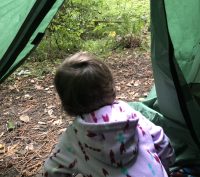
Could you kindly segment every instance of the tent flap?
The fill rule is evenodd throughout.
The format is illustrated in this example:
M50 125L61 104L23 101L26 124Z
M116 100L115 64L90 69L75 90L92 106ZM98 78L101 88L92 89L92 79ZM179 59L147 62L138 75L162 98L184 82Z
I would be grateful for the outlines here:
M38 1L32 0L28 1L18 0L20 1L11 0L4 2L0 0L0 9L1 7L0 15L4 17L0 21L0 30L3 34L1 40L2 47L0 53L1 58L0 61L0 84L4 80L20 65L30 52L39 42L43 36L45 30L59 8L62 4L64 0L42 0ZM5 30L5 25L9 25L8 26L9 31ZM9 11L8 9L13 9ZM9 21L9 23L6 22Z
M157 99L154 98L155 104L152 104L152 98L144 102L150 107L157 110L163 116L154 118L147 117L157 124L163 127L165 131L171 140L176 152L176 165L200 165L200 128L199 130L200 121L199 117L200 113L200 107L195 97L191 88L191 85L199 83L198 79L199 67L199 47L200 27L198 24L200 16L200 2L197 0L184 0L186 1L179 0L175 1L171 0L163 0L157 1L151 0L151 14L152 42L151 55L154 79L155 81L155 88L152 89L151 96L153 92ZM196 98L200 91L196 89ZM196 68L196 71L191 69Z

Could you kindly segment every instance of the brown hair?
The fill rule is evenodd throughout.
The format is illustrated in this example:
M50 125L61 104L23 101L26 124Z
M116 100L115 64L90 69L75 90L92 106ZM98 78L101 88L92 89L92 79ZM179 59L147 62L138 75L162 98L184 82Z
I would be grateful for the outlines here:
M86 52L79 52L69 58L66 58L65 60L58 69L56 73L54 81L55 83L56 89L61 100L63 106L65 110L69 115L74 116L80 115L91 112L103 106L107 105L112 104L115 98L115 90L113 78L111 72L104 62L97 59L92 55Z

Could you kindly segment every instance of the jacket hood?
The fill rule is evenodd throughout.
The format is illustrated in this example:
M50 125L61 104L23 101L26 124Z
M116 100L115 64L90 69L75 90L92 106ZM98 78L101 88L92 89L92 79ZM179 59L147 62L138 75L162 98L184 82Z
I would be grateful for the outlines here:
M98 110L90 114L83 115L82 117L78 117L74 122L74 129L80 130L77 136L79 143L79 145L84 154L86 159L90 156L104 163L114 166L118 167L126 165L131 162L132 164L137 157L138 147L138 137L136 129L137 123L138 123L137 112L130 107L130 106L125 103L120 101L121 102L115 102L113 105L105 106Z

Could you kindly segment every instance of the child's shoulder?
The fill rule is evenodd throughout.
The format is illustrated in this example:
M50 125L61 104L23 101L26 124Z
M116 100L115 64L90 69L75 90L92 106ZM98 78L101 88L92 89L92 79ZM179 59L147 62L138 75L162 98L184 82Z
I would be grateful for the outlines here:
M116 104L120 107L127 110L134 111L136 112L136 110L129 105L128 102L123 101L121 100L117 100L113 103Z
M128 103L122 100L116 100L112 103L115 105L119 105L128 106Z
M128 114L133 114L137 117L144 118L144 117L141 112L140 112L136 110L128 104L129 103L121 100L117 100L116 102L122 111L127 113Z

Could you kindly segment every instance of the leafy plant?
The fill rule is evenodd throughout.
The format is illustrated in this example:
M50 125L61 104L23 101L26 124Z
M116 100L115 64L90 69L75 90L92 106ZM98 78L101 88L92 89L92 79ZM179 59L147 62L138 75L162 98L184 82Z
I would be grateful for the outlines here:
M132 47L137 47L143 44L141 36L143 33L143 31L147 29L149 25L149 0L83 0L67 0L64 4L55 18L50 25L45 39L40 45L37 51L40 59L52 57L60 58L67 53L72 53L79 50L87 50L96 53L105 53L118 47L122 48L127 46Z

